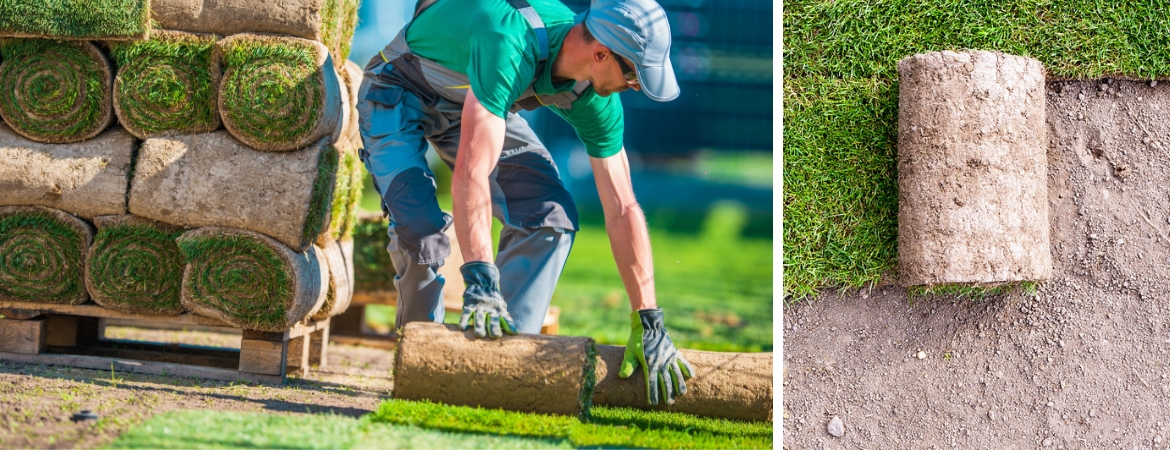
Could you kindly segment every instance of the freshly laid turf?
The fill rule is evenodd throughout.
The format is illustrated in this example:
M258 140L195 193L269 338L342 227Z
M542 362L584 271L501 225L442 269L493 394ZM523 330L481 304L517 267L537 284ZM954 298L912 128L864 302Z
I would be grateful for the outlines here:
M0 3L0 37L45 37L67 39L141 39L148 33L150 26L150 8L148 0L6 0Z
M388 400L371 416L372 421L414 426L445 431L558 439L567 439L574 447L663 448L772 448L772 425L767 423L751 423L701 418L679 413L647 412L621 408L594 407L590 423L583 423L574 417L545 415L442 405L434 403Z
M110 219L98 218L112 221L108 224L99 223L100 228L88 253L86 280L89 289L96 302L103 306L134 313L153 314L177 314L183 311L180 299L184 260L174 240L184 232L181 228L168 226L143 219L121 216Z
M13 130L30 139L38 142L63 143L75 142L96 136L111 123L113 116L111 101L113 67L105 56L93 44L86 42L55 41L42 39L8 39L0 42L0 114Z
M784 2L784 202L785 296L791 301L807 297L826 286L857 287L891 273L896 266L896 195L897 61L912 54L944 50L990 50L1036 58L1045 65L1050 78L1091 78L1114 76L1147 79L1170 74L1170 22L1150 18L1164 16L1164 6L1142 2L1041 1L977 2L908 0L876 3L856 0Z
M108 448L177 448L225 448L383 449L388 448L487 448L516 449L571 448L566 441L457 433L425 429L416 427L375 423L369 420L330 415L294 415L191 410L170 412L158 415L120 436Z
M92 230L81 221L62 212L36 207L0 207L0 299L48 303L75 304L84 302L87 298L83 278L85 252L92 238Z
M140 139L170 135L203 133L213 131L221 125L217 109L217 93L220 76L220 67L213 55L217 38L213 36L174 32L156 31L147 42L113 43L111 52L118 67L114 88L114 104L121 125Z

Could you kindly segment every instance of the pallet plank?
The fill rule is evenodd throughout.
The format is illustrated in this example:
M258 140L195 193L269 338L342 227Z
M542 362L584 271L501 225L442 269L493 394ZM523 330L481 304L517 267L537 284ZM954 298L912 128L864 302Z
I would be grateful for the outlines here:
M19 363L64 366L88 369L107 370L115 370L121 372L176 376L228 381L246 381L273 384L280 384L284 382L284 377L242 372L230 369L226 369L159 362L141 361L107 357L61 354L46 354L34 355L0 352L0 359Z
M286 374L288 343L243 338L241 342L241 349L239 371L244 372L269 375L277 375L282 376Z
M162 315L147 315L126 313L106 308L93 304L71 305L64 305L0 300L0 309L13 309L29 311L38 311L42 313L50 313L103 318L136 319L158 322L183 324L232 326L219 320L188 313L170 316Z
M48 328L44 318L24 320L0 319L0 352L6 352L24 354L35 354L43 352L45 348Z

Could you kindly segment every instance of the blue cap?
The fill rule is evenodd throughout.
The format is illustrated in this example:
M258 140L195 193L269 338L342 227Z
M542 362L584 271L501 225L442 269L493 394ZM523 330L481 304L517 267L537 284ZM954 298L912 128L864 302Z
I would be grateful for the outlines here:
M593 0L588 10L576 15L576 23L584 22L590 33L603 45L634 63L642 91L652 100L662 102L674 100L680 92L669 57L671 34L665 11L653 0Z

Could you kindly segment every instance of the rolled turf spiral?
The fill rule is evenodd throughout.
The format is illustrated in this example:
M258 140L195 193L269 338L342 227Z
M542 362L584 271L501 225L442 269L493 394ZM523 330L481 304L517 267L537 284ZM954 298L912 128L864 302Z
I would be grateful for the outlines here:
M33 141L52 143L72 143L92 138L108 127L114 119L111 102L113 68L107 57L91 42L54 41L41 39L9 39L0 44L0 115L13 130Z
M156 30L148 41L112 44L112 54L118 67L113 90L113 105L120 124L136 137L143 139L160 136L203 133L217 129L221 124L217 107L218 99L217 92L221 75L219 62L214 53L216 36Z
M327 242L339 240L347 236L352 236L352 221L351 217L355 212L360 191L355 192L353 185L354 180L353 171L358 170L356 164L361 164L355 151L339 150L340 156L336 170L335 182L332 193L332 199L330 207L330 220L328 224L315 239L318 246L323 245ZM360 190L360 177L358 181Z
M86 285L94 301L102 306L125 312L158 315L175 315L184 311L179 298L182 278L183 258L174 240L184 232L182 228L130 215L96 217L94 221L98 231L93 244L87 253L85 276Z
M313 247L302 253L294 252L278 242L261 234L237 229L209 227L186 232L176 240L186 262L181 291L181 302L185 308L197 314L218 319L233 326L253 330L279 332L290 328L313 311L320 308L326 297L328 269L321 256Z
M316 319L323 319L341 314L347 309L352 300L352 286L350 269L341 245L338 241L329 241L324 245L315 247L321 253L328 266L329 277L326 298L322 306L312 317Z
M88 297L83 280L84 255L93 238L93 229L89 224L74 216L56 209L32 206L0 207L0 300L19 301L59 304L80 304L86 302Z
M219 112L224 125L234 137L250 147L263 151L289 151L305 147L326 136L332 136L330 142L335 142L340 133L342 100L338 76L326 47L318 42L297 38L247 34L238 34L221 40L216 46L221 54L224 72L219 91Z

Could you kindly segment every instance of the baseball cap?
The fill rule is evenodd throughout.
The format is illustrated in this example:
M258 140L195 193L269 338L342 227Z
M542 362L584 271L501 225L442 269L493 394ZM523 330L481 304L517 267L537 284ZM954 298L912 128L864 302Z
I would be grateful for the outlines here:
M594 0L588 9L575 17L576 24L584 22L590 33L603 45L634 63L642 91L652 100L662 102L674 100L680 92L669 56L670 51L671 35L665 11L653 0Z

